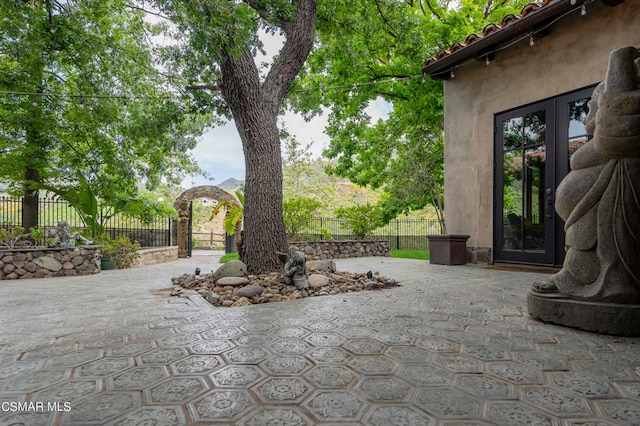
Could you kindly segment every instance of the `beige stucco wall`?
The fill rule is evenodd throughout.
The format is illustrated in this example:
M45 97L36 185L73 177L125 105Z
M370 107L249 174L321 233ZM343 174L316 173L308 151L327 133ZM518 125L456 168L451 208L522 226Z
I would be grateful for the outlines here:
M472 61L455 69L455 78L445 81L445 207L448 232L458 234L469 234L468 247L493 247L493 188L494 114L588 86L604 79L609 52L614 49L629 45L640 46L640 0L627 0L617 7L604 6L598 1L589 4L586 15L575 12L552 25L549 36L535 40L535 46L530 46L528 37L509 48L498 52L488 67L484 62Z

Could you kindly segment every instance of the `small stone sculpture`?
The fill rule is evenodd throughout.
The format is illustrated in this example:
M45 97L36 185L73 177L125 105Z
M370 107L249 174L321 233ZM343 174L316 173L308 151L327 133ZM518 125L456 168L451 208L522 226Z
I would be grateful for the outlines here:
M299 251L293 251L289 254L278 252L277 253L280 262L284 264L284 271L283 275L285 284L290 285L295 285L298 290L306 290L309 286L306 271L306 258L303 252Z
M606 79L594 90L585 123L592 138L571 156L571 171L561 183L556 192L556 211L565 220L566 242L566 255L562 270L545 281L534 283L528 298L529 314L544 321L610 334L640 335L640 73L639 66L640 51L634 47L625 47L611 52Z
M59 221L57 226L49 230L49 237L54 239L54 244L57 245L75 242L76 240L81 242L81 244L87 245L91 245L93 242L84 237L80 233L76 232L71 233L68 223L65 221Z

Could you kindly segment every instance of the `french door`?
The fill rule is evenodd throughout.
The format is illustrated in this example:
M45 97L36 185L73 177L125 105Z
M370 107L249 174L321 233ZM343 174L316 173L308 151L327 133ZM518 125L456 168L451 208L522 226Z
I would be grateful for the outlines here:
M564 257L564 242L563 221L556 215L554 207L556 187L568 172L570 154L588 140L583 122L586 116L588 100L594 88L585 89L495 115L494 218L494 260L499 261L546 265L560 265Z

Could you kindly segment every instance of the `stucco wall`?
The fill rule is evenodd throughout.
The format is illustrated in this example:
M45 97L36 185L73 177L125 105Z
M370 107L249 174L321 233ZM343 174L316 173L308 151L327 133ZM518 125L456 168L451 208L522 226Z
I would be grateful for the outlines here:
M445 200L447 227L450 233L470 235L468 247L493 247L493 174L494 114L540 100L579 89L604 80L609 52L617 48L632 45L640 47L640 0L626 0L623 4L613 7L604 6L598 1L588 4L585 17L575 12L553 25L547 37L536 39L534 46L530 46L528 38L496 54L490 65L475 60L455 69L455 78L445 81Z

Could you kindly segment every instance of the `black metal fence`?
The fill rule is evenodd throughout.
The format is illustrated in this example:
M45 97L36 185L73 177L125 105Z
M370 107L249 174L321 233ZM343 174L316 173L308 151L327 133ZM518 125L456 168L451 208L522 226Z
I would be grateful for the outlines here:
M121 235L126 235L133 241L138 241L141 247L159 247L171 245L171 218L155 217L143 223L139 218L126 215L115 215L103 222L104 228L111 238L115 238ZM83 229L84 225L76 211L65 200L50 198L39 198L38 226L46 232L57 225L61 221L66 221L72 228ZM22 199L16 199L9 197L0 197L0 227L6 227L12 225L22 225Z
M418 250L428 249L428 243L427 234L440 234L440 227L437 220L421 219L395 219L388 223L388 224L373 231L367 238L385 240L390 241L390 248L393 250L399 249ZM355 236L348 231L344 220L333 218L318 217L312 219L310 226L302 232L306 239L315 241L327 239L340 240L355 239Z

